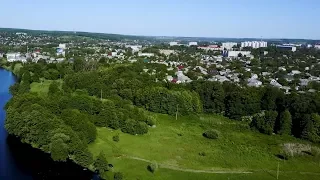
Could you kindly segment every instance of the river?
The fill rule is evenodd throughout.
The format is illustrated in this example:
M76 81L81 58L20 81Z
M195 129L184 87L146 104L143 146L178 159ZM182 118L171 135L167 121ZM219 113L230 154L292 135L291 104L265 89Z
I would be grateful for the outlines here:
M30 145L21 143L19 139L15 137L8 135L4 127L5 121L5 111L3 108L8 100L11 98L9 91L10 86L15 83L15 76L10 72L0 68L0 180L28 180L37 179L41 180L50 179L72 179L87 180L93 178L93 174L91 171L85 170L81 167L70 161L64 162L55 162L51 160L50 155L43 152L37 149L32 148Z

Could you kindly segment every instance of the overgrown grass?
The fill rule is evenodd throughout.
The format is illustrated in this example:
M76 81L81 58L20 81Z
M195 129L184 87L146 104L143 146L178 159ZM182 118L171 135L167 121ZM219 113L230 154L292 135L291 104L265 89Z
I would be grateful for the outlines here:
M48 80L42 79L40 80L41 82L39 83L35 82L31 83L30 88L31 88L30 91L32 92L36 92L40 94L45 95L48 93L50 84L54 81L52 80ZM62 86L62 80L56 80L58 83L59 81Z
M306 143L306 142L290 137L282 137L277 135L269 136L253 132L243 123L233 121L223 117L215 115L208 115L181 117L177 120L173 117L166 115L156 114L157 124L157 128L150 128L148 134L140 136L134 136L106 128L98 128L98 136L95 142L89 146L90 151L96 156L102 151L106 154L109 162L115 164L115 171L123 172L128 179L226 179L275 179L278 161L280 164L280 178L285 179L320 179L320 172L319 159L311 155L298 156L285 161L275 156L280 153L282 148L281 144L289 142L293 142ZM172 168L202 170L233 171L249 171L254 172L251 174L217 174L186 172L177 170L167 169ZM221 136L216 140L205 139L201 133L210 128L214 128L221 132ZM156 161L159 165L159 169L154 175L146 170L149 163L142 160L137 160L139 158L150 161ZM115 143L112 139L115 134L120 134L120 141ZM200 156L201 151L205 153L205 156Z

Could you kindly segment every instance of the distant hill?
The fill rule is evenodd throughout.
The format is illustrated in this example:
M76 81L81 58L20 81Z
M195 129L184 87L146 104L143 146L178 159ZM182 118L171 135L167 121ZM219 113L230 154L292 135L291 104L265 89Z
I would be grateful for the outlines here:
M30 34L48 34L53 36L72 35L88 37L101 39L105 39L117 41L124 40L145 40L166 41L164 42L173 41L190 41L221 42L225 42L230 41L234 42L251 41L260 41L260 38L234 38L212 37L187 37L165 36L149 36L127 35L117 34L103 33L87 32L75 31L77 32L71 31L60 31L38 30L22 29L10 28L0 28L0 32L10 32L14 33L18 32L22 32ZM302 39L287 39L262 39L265 41L277 43L291 43L310 44L314 44L319 42L320 40Z

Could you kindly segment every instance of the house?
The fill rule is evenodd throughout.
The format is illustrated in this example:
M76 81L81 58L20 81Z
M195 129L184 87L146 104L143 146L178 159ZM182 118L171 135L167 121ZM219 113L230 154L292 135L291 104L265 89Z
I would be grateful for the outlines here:
M187 83L192 81L189 77L184 75L182 71L178 71L176 74L178 78L176 79L178 79L177 83Z
M140 56L150 57L154 56L154 53L138 53L138 56L142 57Z
M282 71L286 71L286 68L284 67L279 67L278 70Z
M268 76L272 74L268 72L262 72L262 76Z
M260 87L262 84L263 83L255 78L252 77L247 80L248 82L248 84L247 85L251 87Z
M288 86L283 86L279 88L284 90L286 94L287 94L291 93L289 91L292 89Z
M300 86L308 86L309 82L309 80L307 79L300 79L300 84L299 82Z
M291 74L293 75L297 74L301 74L301 72L297 70L292 70Z
M159 49L160 53L165 55L168 56L171 54L174 54L176 52L174 50L160 49L160 51Z
M227 77L218 75L214 76L211 78L207 80L212 81L216 81L221 82L221 83L226 81L230 81Z
M208 74L206 69L200 66L196 66L194 70L199 69L200 70L202 74L207 75Z
M270 84L271 85L275 87L281 88L283 86L274 79L271 79Z
M220 73L215 69L209 69L208 72L210 75L218 75Z
M183 65L179 65L178 67L177 65L178 70L180 70L184 69L184 66Z

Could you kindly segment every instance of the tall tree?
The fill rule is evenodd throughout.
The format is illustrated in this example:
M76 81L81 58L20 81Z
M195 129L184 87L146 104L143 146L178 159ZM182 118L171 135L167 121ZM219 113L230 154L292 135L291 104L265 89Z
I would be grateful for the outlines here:
M287 110L286 110L280 114L279 123L279 131L278 133L282 135L291 135L292 122L292 118L290 112Z

